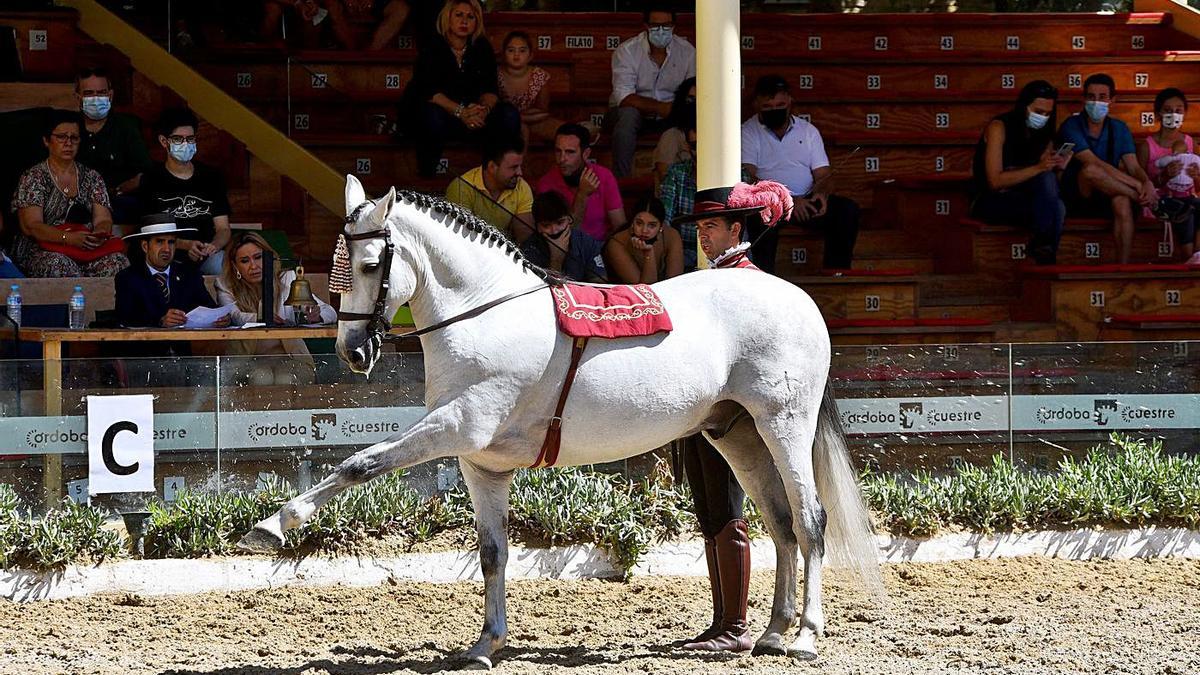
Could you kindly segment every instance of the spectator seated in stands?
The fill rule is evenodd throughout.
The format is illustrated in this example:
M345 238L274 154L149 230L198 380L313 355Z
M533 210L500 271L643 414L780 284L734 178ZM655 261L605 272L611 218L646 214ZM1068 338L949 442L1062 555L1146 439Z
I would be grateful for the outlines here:
M1070 116L1059 129L1059 141L1074 144L1074 161L1069 163L1061 178L1061 188L1069 216L1111 218L1118 249L1118 263L1129 263L1133 240L1135 216L1134 203L1153 208L1157 200L1157 189L1138 162L1132 133L1125 123L1108 115L1109 105L1116 100L1115 82L1106 74L1093 74L1084 81L1084 111Z
M4 249L0 246L0 278L24 278L23 274L6 254ZM3 233L4 220L3 215L0 213L0 233Z
M1032 230L1028 247L1029 257L1039 264L1054 264L1063 228L1066 210L1060 197L1056 171L1062 171L1070 160L1070 151L1058 154L1053 146L1058 91L1046 81L1038 80L1024 85L1012 109L991 120L977 143L973 163L971 216L991 224L1012 226Z
M222 275L216 285L219 301L222 305L235 304L237 308L231 313L232 325L238 326L260 321L259 311L262 306L263 253L267 251L274 255L274 251L260 235L254 232L241 232L228 244ZM314 363L304 341L296 338L275 340L235 340L228 343L227 355L246 356L289 355L293 358L243 359L234 368L236 380L256 385L308 383L313 379ZM276 323L287 326L322 324L333 324L337 319L336 310L315 295L316 304L293 308L284 304L297 273L293 270L278 273L274 286L276 296L271 303Z
M659 138L654 151L654 175L656 185L661 185L670 167L679 162L691 161L694 156L692 146L694 139L689 137L689 131L694 135L696 127L696 78L688 78L682 82L676 91L666 122L668 126Z
M604 262L613 283L641 284L651 284L683 273L683 255L681 238L675 230L667 226L662 202L654 197L647 197L637 203L630 226L615 233L604 245Z
M102 177L95 171L76 161L81 135L78 113L56 109L50 113L43 135L43 143L49 152L47 158L22 174L11 205L17 212L21 233L14 248L14 262L29 277L111 277L129 265L122 242L112 236L112 222L108 193Z
M757 81L754 94L757 113L742 125L742 162L752 181L771 180L785 185L794 196L795 204L791 222L805 228L823 232L825 239L823 266L827 269L846 269L851 267L851 259L859 228L859 206L850 199L833 194L833 175L821 135L814 125L790 113L792 98L786 81L778 75L765 75ZM774 272L779 228L766 228L758 223L749 226L749 241L756 242L750 256L759 268L768 272Z
M320 46L325 28L329 28L340 47L352 50L355 46L354 34L350 24L346 6L343 0L264 0L263 8L262 36L264 40L273 40L279 34L284 18L284 12L289 8L293 9L297 19L289 32L298 32L302 37L303 45L307 48L315 48Z
M626 222L622 200L616 179L608 169L590 162L590 133L579 124L569 123L558 128L555 138L555 167L542 176L535 187L538 194L552 190L561 195L570 206L574 221L583 232L601 242L605 241L610 233L621 228Z
M611 130L614 172L619 178L632 174L637 135L645 129L658 130L669 113L676 91L684 79L696 77L695 48L686 40L674 34L676 14L668 3L648 2L643 12L645 30L617 47L612 56L612 93L604 126Z
M520 135L520 114L511 104L498 100L496 55L484 32L483 13L478 0L447 0L438 17L439 38L418 52L413 77L404 94L404 111L409 117L406 130L416 145L418 172L422 177L434 176L446 139L468 137L479 147L484 138Z
M574 218L567 203L559 193L550 191L540 194L533 201L533 217L537 232L524 242L521 248L522 252L529 261L544 268L555 271L570 280L604 284L607 280L602 253L602 243L574 227Z
M193 231L189 228L180 228L169 214L152 214L145 217L139 231L123 238L132 246L131 253L137 262L119 273L115 280L115 307L118 320L126 327L152 327L175 328L185 324L188 312L198 307L216 307L205 285L203 277L193 266L175 263L175 254L179 235ZM229 325L229 318L225 316L217 325L222 327Z
M533 201L532 189L522 176L522 165L525 146L519 136L499 138L488 143L482 164L453 179L446 190L446 196L449 201L462 205L518 243L525 240L533 231L531 213Z
M550 116L550 103L549 74L542 68L530 65L532 53L532 43L528 34L522 31L512 31L505 36L501 52L503 58L498 71L498 91L501 99L513 105L520 112L522 137L528 142L531 137L540 140L551 140L556 130L564 122Z
M198 151L196 134L199 122L190 110L177 108L164 111L157 127L158 141L167 152L165 163L152 166L142 178L139 194L144 213L168 213L182 226L196 231L192 238L180 238L177 254L181 260L187 259L200 267L201 273L215 275L221 272L225 246L230 238L230 208L223 178L218 170L192 160Z
M1195 209L1197 205L1195 181L1200 178L1200 168L1194 159L1196 146L1194 138L1181 131L1187 108L1187 101L1183 92L1176 88L1168 88L1161 91L1155 98L1155 112L1160 124L1159 129L1137 145L1138 160L1156 187L1160 202L1157 211L1165 219L1170 221L1184 258L1189 264L1200 264L1200 234L1197 230ZM1178 200L1175 205L1163 199Z
M138 202L134 194L139 186L142 175L152 164L141 133L141 122L136 116L111 111L114 91L106 71L101 68L90 68L79 72L76 78L75 93L82 116L81 140L77 159L82 164L96 170L102 177L108 190L114 223L122 224L135 223L138 216Z

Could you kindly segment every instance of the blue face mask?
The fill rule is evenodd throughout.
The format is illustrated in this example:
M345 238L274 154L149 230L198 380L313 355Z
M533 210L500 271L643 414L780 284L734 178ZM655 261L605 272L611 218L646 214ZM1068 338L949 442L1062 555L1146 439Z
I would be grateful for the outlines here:
M195 155L197 150L196 144L182 142L184 143L170 143L168 151L171 157L182 163L190 162Z
M91 96L82 98L81 110L91 120L98 121L107 117L111 108L111 98L107 96Z
M669 27L662 26L650 28L648 32L648 39L652 46L661 49L665 48L671 43L673 36L673 28Z
M1108 114L1109 106L1109 102L1105 101L1087 101L1085 104L1085 110L1087 115L1092 122L1101 122Z
M1048 115L1044 115L1030 110L1031 111L1027 111L1027 125L1030 129L1039 130L1045 127L1050 118Z

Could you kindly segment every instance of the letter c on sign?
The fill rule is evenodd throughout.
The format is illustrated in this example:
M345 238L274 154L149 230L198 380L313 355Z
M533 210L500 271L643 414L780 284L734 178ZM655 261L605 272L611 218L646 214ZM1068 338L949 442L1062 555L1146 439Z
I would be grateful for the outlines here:
M126 431L137 434L138 430L137 425L130 421L121 421L114 424L107 429L102 440L102 456L106 469L114 475L125 476L135 474L138 470L139 463L135 462L131 465L126 466L118 463L115 459L113 451L113 445L116 435L122 431Z

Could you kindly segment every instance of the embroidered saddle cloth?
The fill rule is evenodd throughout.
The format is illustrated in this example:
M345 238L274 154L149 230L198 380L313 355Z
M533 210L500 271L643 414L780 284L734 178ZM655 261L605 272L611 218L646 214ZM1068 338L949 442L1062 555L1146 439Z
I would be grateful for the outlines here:
M592 286L588 285L566 284L551 287L558 329L572 338L617 338L645 336L672 331L672 323L666 310L656 293L647 285Z

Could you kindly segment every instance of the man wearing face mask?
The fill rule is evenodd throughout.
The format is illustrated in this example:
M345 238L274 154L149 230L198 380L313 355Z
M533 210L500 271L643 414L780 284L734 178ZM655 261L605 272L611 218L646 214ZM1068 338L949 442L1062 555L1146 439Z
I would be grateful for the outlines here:
M133 115L112 112L113 89L106 72L100 68L87 68L76 75L75 94L81 113L81 138L77 160L99 172L109 191L114 223L132 223L138 217L138 203L133 194L138 188L143 174L151 165L151 159L142 138L139 119Z
M823 232L825 237L823 266L827 269L849 269L859 227L859 206L850 199L833 194L833 176L820 133L812 124L791 113L792 100L787 83L780 75L765 75L755 85L755 102L758 114L743 123L741 144L743 168L753 181L768 180L784 184L794 196L795 204L790 223ZM762 229L749 228L750 241L756 241L750 256L761 270L774 273L778 239L777 228L772 228L759 240Z
M1111 218L1118 249L1118 263L1129 263L1133 240L1135 216L1134 205L1139 203L1148 207L1155 205L1157 198L1156 188L1138 161L1133 137L1125 122L1109 117L1109 107L1115 100L1115 82L1106 74L1093 74L1084 81L1084 111L1071 116L1060 126L1059 135L1061 142L1074 143L1074 158L1062 176L1062 191L1068 214L1080 217Z
M537 232L525 240L521 248L522 254L532 263L556 272L571 280L593 283L605 283L607 279L602 253L602 243L574 228L574 220L568 205L558 192L544 192L533 200L532 214Z
M645 31L617 46L612 57L612 77L613 91L610 98L610 109L604 124L612 133L613 169L617 178L631 175L638 132L652 127L657 131L668 116L676 90L685 79L695 76L695 49L688 41L674 34L676 13L669 5L659 2L649 2L643 12Z
M202 274L221 274L225 248L230 238L230 208L223 179L217 170L193 161L197 148L196 132L199 122L190 110L179 108L165 110L157 126L158 140L167 153L166 163L154 166L143 176L140 194L144 213L168 213L183 227L194 229L199 233L192 238L179 240L177 258L190 261L199 267Z

